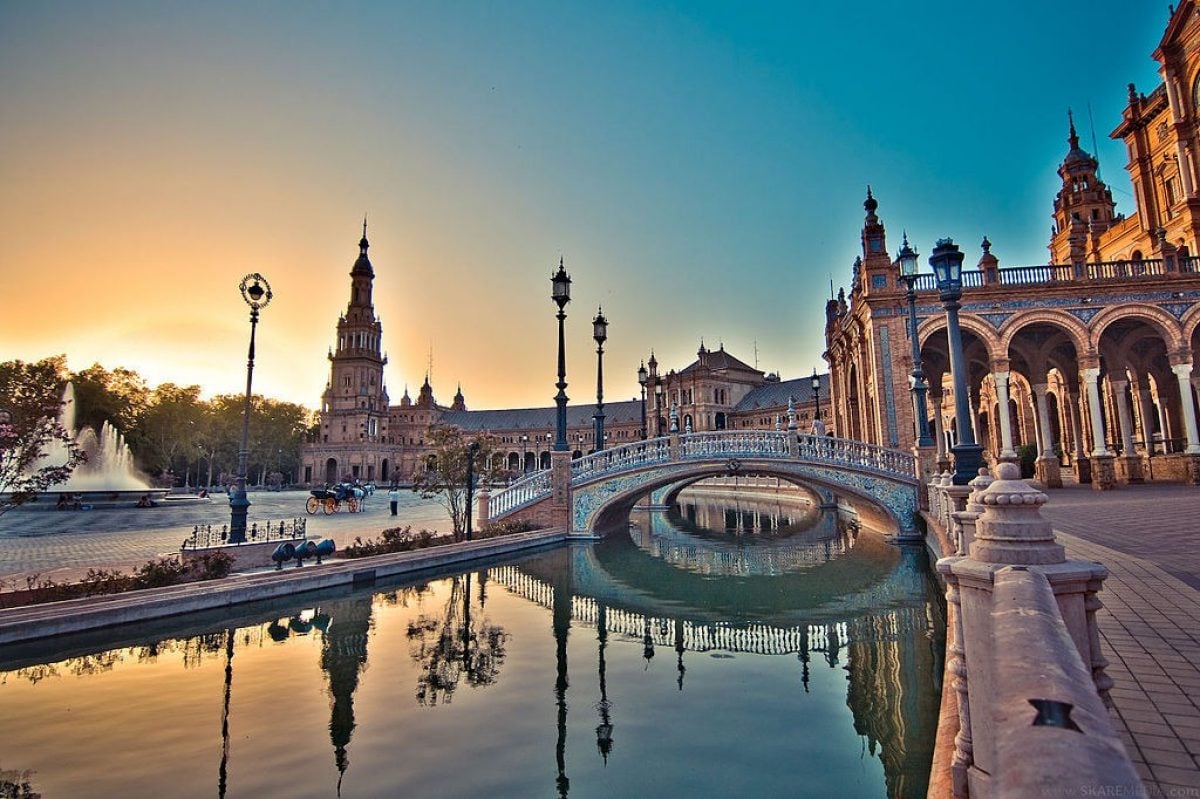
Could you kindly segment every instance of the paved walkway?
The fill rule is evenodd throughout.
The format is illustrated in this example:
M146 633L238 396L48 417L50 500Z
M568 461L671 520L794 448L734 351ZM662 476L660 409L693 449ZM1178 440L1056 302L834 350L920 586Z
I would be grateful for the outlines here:
M49 579L62 582L81 579L90 568L132 571L149 560L176 552L195 525L210 524L217 526L229 523L230 512L226 495L214 495L209 502L164 502L152 508L97 509L91 511L15 509L0 516L0 591L26 588L26 579ZM433 500L422 500L410 491L402 492L399 517L390 517L386 493L377 493L368 499L363 512L351 514L344 509L333 515L307 515L304 506L308 492L250 492L249 522L263 523L306 517L309 537L331 537L340 548L357 537L374 538L386 527L411 524L416 529L450 530L447 513Z
M1051 491L1044 511L1072 558L1102 562L1111 572L1100 595L1105 607L1098 614L1103 650L1115 685L1111 693L1115 706L1114 721L1151 797L1200 797L1200 487L1162 485L1131 486L1110 492L1098 492L1082 485Z

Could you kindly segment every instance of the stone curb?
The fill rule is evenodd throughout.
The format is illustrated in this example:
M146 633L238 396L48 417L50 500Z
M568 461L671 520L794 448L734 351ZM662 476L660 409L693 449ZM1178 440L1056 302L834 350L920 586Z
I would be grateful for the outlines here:
M567 540L566 533L560 529L522 533L478 541L457 543L427 549L341 561L327 561L322 565L232 576L219 580L39 604L0 611L0 645L189 613L344 585L369 585L379 579L562 544Z

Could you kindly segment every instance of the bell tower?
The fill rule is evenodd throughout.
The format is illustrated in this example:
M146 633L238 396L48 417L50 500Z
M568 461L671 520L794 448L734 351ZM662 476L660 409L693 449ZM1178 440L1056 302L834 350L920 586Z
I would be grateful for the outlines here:
M364 443L382 441L386 431L389 401L383 377L383 368L388 361L381 348L383 327L375 316L372 298L374 271L368 256L369 243L364 218L362 238L359 243L360 252L349 273L351 280L349 301L346 310L338 319L336 349L330 351L331 377L323 398L322 411L322 432L329 443Z
M1080 148L1072 114L1068 110L1069 126L1069 150L1058 172L1063 184L1054 201L1054 226L1050 243L1051 263L1080 263L1089 259L1089 253L1099 250L1099 236L1111 226L1115 216L1115 205L1110 190L1098 177L1099 165L1097 159Z

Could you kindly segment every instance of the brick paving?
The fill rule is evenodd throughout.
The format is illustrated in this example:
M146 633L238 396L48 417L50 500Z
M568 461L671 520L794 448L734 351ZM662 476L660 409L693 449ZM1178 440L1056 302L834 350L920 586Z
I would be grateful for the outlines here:
M1069 557L1101 562L1111 571L1100 597L1106 607L1098 613L1103 651L1110 664L1107 671L1116 683L1111 693L1115 708L1112 718L1151 797L1200 797L1200 548L1200 487L1159 484L1127 487L1107 493L1073 485L1049 492L1050 500L1044 509Z
M96 509L92 511L15 509L0 516L0 591L25 587L26 578L51 579L60 582L80 579L91 568L130 571L149 560L178 551L184 538L199 524L227 525L230 514L226 495L215 495L209 502L163 503L153 508ZM339 547L352 542L355 536L374 537L384 528L403 524L447 531L450 525L445 511L432 501L423 500L409 491L402 492L399 517L390 517L386 495L378 492L368 499L363 512L351 514L344 509L335 514L308 516L304 508L307 492L250 492L249 522L275 522L301 517L307 518L307 532L310 537L331 537Z

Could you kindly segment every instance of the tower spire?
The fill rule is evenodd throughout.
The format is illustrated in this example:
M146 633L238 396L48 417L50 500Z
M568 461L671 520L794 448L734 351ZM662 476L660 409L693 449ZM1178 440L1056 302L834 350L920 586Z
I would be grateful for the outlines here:
M1069 133L1068 142L1071 150L1079 149L1079 140L1074 123L1072 110L1068 107Z

